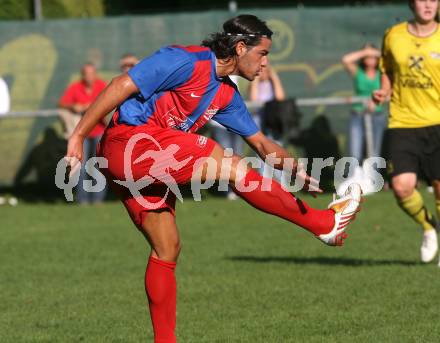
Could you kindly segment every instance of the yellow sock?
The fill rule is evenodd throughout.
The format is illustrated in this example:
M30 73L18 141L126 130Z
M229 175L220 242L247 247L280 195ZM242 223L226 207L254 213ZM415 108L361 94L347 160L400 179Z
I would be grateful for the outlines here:
M430 212L426 208L424 205L423 199L420 193L415 189L412 194L408 197L404 199L398 201L399 206L414 220L422 226L425 231L434 229L436 225L435 220ZM437 211L439 211L440 201L436 203L437 207Z

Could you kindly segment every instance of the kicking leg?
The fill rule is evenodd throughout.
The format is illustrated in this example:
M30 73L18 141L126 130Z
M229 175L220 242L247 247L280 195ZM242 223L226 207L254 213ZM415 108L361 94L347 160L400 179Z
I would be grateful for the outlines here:
M214 149L210 157L216 160L217 164L217 170L210 170L206 162L196 174L201 175L202 180L213 179L220 180L227 178L237 194L254 207L267 213L275 215L298 225L309 231L329 245L341 245L343 240L346 236L344 232L345 228L353 218L359 207L360 195L360 188L355 198L349 197L341 201L334 203L334 209L320 210L312 208L305 202L295 197L274 180L267 180L254 170L247 167L244 163L240 163L241 158L237 156L232 156L232 163L227 167L222 169L222 161L224 157L224 151L218 144ZM252 183L258 182L258 187L252 187L247 191L241 191L242 187ZM270 189L266 190L262 189L263 181L271 183Z

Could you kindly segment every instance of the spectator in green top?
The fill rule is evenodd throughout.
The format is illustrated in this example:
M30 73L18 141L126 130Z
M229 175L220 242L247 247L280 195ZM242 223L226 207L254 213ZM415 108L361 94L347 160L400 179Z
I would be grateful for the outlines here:
M354 104L352 108L349 127L349 150L350 156L355 157L361 164L363 159L365 147L365 138L364 115L369 112L372 116L373 140L373 150L374 156L380 156L383 134L386 127L386 117L382 106L375 105L371 99L367 104ZM380 76L379 65L380 51L371 44L366 44L363 49L349 53L343 56L342 61L343 65L354 81L354 91L356 96L361 96L370 97L374 90L380 89Z

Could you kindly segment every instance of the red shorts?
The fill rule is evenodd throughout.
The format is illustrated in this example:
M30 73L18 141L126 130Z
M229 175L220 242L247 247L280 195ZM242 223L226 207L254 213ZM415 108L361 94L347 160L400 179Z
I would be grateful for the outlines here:
M125 125L118 125L107 129L102 138L97 154L107 159L109 168L102 170L108 181L123 202L132 220L139 229L142 225L143 218L149 211L161 209L169 209L174 216L176 196L172 190L176 190L177 185L187 184L191 179L193 174L211 153L217 143L206 137L191 133L187 133L169 128L164 128L154 125L131 126ZM143 185L136 185L134 193L127 181L139 181L142 177L145 181Z

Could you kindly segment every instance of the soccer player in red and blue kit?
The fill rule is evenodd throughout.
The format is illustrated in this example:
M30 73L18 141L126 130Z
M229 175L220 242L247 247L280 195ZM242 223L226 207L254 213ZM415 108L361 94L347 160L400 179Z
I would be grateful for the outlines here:
M179 235L175 220L175 203L176 197L160 179L144 188L136 197L125 187L113 180L126 180L126 167L131 168L133 179L137 180L154 173L149 169L164 170L178 184L184 184L199 176L204 181L215 179L229 182L237 194L255 208L285 219L307 230L328 245L341 245L346 237L345 229L354 218L361 200L361 191L359 185L351 185L343 197L332 202L325 211L312 208L289 192L274 180L269 190L263 189L262 183L266 181L259 173L240 162L242 158L234 155L224 171L221 167L225 157L225 150L211 139L194 133L211 118L242 137L263 159L270 154L275 154L280 161L273 166L279 169L291 158L285 150L264 136L253 121L236 87L227 75L238 75L252 81L267 64L267 56L270 50L272 32L263 21L252 15L241 15L223 23L224 32L215 33L200 46L168 46L141 61L126 74L115 77L88 110L69 140L66 158L73 164L75 159L82 159L82 142L94 125L115 108L115 113L102 139L98 153L107 159L108 167L105 171L107 178L123 202L133 222L144 235L151 246L151 252L145 274L145 285L154 332L155 342L175 342L176 308L176 282L174 272L180 249ZM141 139L132 147L131 160L124 160L124 153L131 138L141 133L156 140ZM142 156L159 154L166 150L168 157L160 162L165 164L157 169L156 160ZM139 201L139 196L150 203L161 203L158 207L152 208ZM312 191L307 185L316 181L305 174L305 188ZM209 168L208 157L218 163L214 171ZM174 169L166 167L180 161L190 161ZM258 187L238 187L257 182Z

